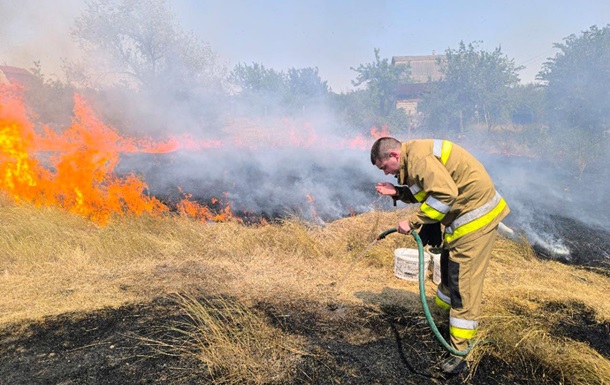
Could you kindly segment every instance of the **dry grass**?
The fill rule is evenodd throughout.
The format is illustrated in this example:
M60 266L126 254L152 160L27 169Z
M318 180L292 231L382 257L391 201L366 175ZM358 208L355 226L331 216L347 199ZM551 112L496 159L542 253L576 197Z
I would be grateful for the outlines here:
M207 372L212 384L252 384L289 383L296 370L299 357L306 354L303 349L303 342L297 337L291 336L268 324L265 317L236 301L220 297L212 299L200 299L190 296L176 294L177 300L186 316L184 320L168 327L167 331L175 336L170 339L158 340L149 339L145 341L162 354L175 355L181 357L190 356L202 363ZM188 373L185 377L191 376L197 373Z
M275 356L290 351L299 351L299 342L289 340L249 309L253 303L337 303L360 305L367 296L375 299L373 305L394 304L420 309L417 283L396 279L393 275L393 248L415 246L411 237L391 236L373 246L365 255L359 255L381 231L394 226L405 211L373 212L336 221L323 228L292 219L262 227L246 227L236 223L204 224L181 218L123 218L103 228L57 209L15 205L0 199L0 297L0 325L74 311L85 311L150 299L172 293L183 293L184 310L191 318L193 341L203 341L194 333L214 334L213 343L200 343L201 360L224 382L248 374L264 383L265 379L288 375L277 368L277 362L289 363L297 355ZM610 304L605 300L610 290L610 279L606 276L552 262L537 259L527 244L500 238L495 247L485 287L481 338L495 342L475 350L474 363L484 354L493 354L508 362L526 362L545 372L563 378L566 384L608 384L610 380L610 362L587 344L552 333L560 321L569 322L571 313L588 309L598 322L610 322ZM233 327L216 330L223 317L232 317L227 324L267 330L265 339L276 355L270 354L247 330ZM195 293L234 298L239 305L218 303L201 304L193 300ZM243 363L244 372L229 374L223 363L228 355ZM225 337L241 329L243 344L232 345ZM426 285L429 297L436 287L429 281ZM241 367L234 360L231 366Z
M556 262L537 259L525 242L516 244L501 238L496 245L486 284L485 295L486 299L482 338L496 341L502 352L503 359L539 363L539 369L563 379L567 384L607 384L610 380L610 360L602 356L588 344L566 337L557 337L553 333L560 323L569 324L575 312L582 313L583 309L590 309L598 322L610 322L610 304L604 300L610 292L610 279L606 276L572 267Z

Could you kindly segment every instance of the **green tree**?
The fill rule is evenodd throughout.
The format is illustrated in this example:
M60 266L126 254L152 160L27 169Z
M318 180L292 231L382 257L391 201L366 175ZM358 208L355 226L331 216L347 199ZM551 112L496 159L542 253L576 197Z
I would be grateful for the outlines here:
M252 63L252 65L238 63L229 75L230 82L239 87L239 92L245 96L252 96L257 97L262 95L271 94L279 95L285 93L285 75L282 73L258 63Z
M582 173L589 162L606 152L608 148L608 137L606 133L610 126L610 64L610 25L603 28L594 26L578 35L573 34L564 39L563 43L553 44L560 51L545 63L537 78L546 84L551 129L558 142L558 146L575 158Z
M374 109L374 114L380 117L386 117L392 114L395 110L396 94L396 86L402 83L409 83L410 79L410 66L394 66L387 58L381 59L379 53L380 49L374 49L375 61L371 63L361 64L356 68L351 67L351 70L358 72L356 79L351 83L356 87L364 85L369 95L369 99Z
M323 81L319 75L317 66L299 69L294 68L290 68L287 73L285 78L286 82L286 102L294 108L306 108L307 106L316 105L325 101L329 93L329 88L326 81Z
M316 68L290 68L287 73L268 68L261 64L255 63L248 65L239 63L231 72L229 78L230 82L238 88L238 98L243 102L251 106L262 108L264 113L274 112L291 113L302 111L310 107L315 106L325 101L329 93L327 82L321 79Z
M426 124L431 128L457 130L463 131L466 126L483 124L489 129L500 122L507 122L510 118L511 109L509 93L511 88L517 85L519 81L517 72L523 68L515 66L514 61L503 54L500 47L490 52L478 48L478 42L467 44L460 42L458 49L446 49L445 59L438 59L443 79L434 83L430 93L426 97L420 105L420 110L427 115Z
M40 122L54 129L70 126L72 118L72 113L74 105L74 89L68 84L57 79L46 78L43 73L40 61L35 61L32 68L30 70L34 76L24 93L28 106L36 117L35 122Z
M359 131L369 129L377 124L378 118L371 107L371 100L369 91L363 89L361 90L355 90L347 93L331 94L330 100L332 108L336 111L337 116L341 117L345 124L349 127L355 128Z
M214 88L220 86L225 70L223 66L218 64L216 56L208 44L201 41L192 34L183 31L165 0L88 0L83 12L77 19L71 33L84 52L84 61L79 63L69 63L66 68L70 79L80 84L96 87L119 82L149 89L180 92L197 87Z
M511 146L516 152L523 152L544 155L552 139L549 130L546 106L546 87L538 83L528 83L530 84L518 85L511 88L509 93L511 110L511 130L503 130L494 133L493 139L495 143L502 141L505 143L505 149L510 151Z
M267 114L276 112L280 109L281 101L285 92L286 86L285 74L258 63L253 63L250 65L239 63L234 67L229 76L229 82L238 88L236 98L238 101L241 112L250 112Z
M110 121L122 130L134 129L145 130L145 134L164 134L170 126L174 133L199 129L212 129L220 127L224 105L226 70L208 44L183 30L166 0L86 0L84 10L76 20L71 33L83 52L81 60L66 63L64 70L69 83L82 90L103 119Z
M519 125L545 125L547 120L545 100L546 98L546 88L539 84L530 83L523 85L518 85L509 89L509 104L511 107L511 119L514 124Z

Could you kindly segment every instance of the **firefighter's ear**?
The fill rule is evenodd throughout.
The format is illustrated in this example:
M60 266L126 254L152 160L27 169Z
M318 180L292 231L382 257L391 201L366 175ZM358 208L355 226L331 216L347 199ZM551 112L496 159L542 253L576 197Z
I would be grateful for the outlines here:
M390 155L391 158L394 158L398 160L400 159L400 152L396 151L390 151L389 155Z

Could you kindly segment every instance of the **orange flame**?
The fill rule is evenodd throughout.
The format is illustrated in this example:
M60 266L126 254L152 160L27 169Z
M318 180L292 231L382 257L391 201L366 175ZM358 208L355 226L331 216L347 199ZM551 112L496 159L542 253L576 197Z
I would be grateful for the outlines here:
M378 131L377 127L373 127L370 132L372 136L376 139L383 138L381 137L386 137L390 136L389 131L388 133L387 127L385 124L380 131L379 129Z
M360 134L357 134L357 136L350 140L349 143L349 147L352 148L358 148L363 149L367 147L369 142L366 138Z
M311 210L311 214L315 222L322 225L326 225L324 221L320 218L317 212L314 201L314 197L310 194L307 194L307 198L310 205Z
M209 208L191 200L192 194L185 194L179 186L178 188L184 197L177 205L178 212L182 215L204 221L222 222L234 218L229 204L226 204L224 208L218 213L214 213ZM217 198L212 198L210 203L215 204L220 202Z
M176 136L162 141L140 138L126 138L97 118L88 103L81 96L75 95L74 117L72 124L60 133L44 126L39 135L28 118L27 109L23 101L22 89L13 85L1 85L0 90L0 191L4 191L17 202L28 202L41 206L57 206L86 217L100 224L106 224L113 216L129 214L140 215L145 213L155 216L173 211L157 199L146 195L148 186L143 180L133 174L126 177L118 177L114 172L121 153L167 153L180 150L195 151L222 147L227 144L240 147L259 148L263 146L354 148L365 149L370 145L372 139L359 134L352 138L337 140L317 133L310 122L301 123L285 119L279 123L284 127L290 127L289 132L275 127L257 126L255 122L241 121L234 129L233 136L223 141L194 138L188 135ZM229 204L212 199L212 205L221 207L218 211L192 201L192 195L182 192L184 197L175 208L178 214L206 221L223 221L235 218ZM389 135L384 125L381 130L373 127L369 133L376 138ZM319 219L315 209L313 196L308 196L314 218Z
M95 117L89 105L79 96L75 96L74 118L72 125L59 135L45 126L43 136L37 135L27 116L21 89L15 86L1 86L0 91L0 190L5 191L17 202L29 202L37 205L58 206L91 219L100 224L106 224L114 215L131 214L140 215L146 213L154 216L169 212L169 208L156 198L145 195L147 184L133 174L123 178L117 177L113 172L119 161L119 152L150 151L170 151L177 148L176 142L170 141L163 143L144 142L122 137L113 129ZM223 221L232 215L228 204L220 213L202 216L203 208L191 216ZM54 151L46 166L31 155L41 151ZM187 205L186 199L181 204Z

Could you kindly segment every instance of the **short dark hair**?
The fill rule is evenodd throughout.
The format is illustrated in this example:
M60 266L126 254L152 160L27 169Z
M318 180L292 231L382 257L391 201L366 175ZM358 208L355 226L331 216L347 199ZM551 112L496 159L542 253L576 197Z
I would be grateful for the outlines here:
M372 146L370 155L372 164L376 165L377 160L382 160L387 159L390 155L390 151L400 151L401 146L401 142L396 139L392 137L384 137L376 140Z

